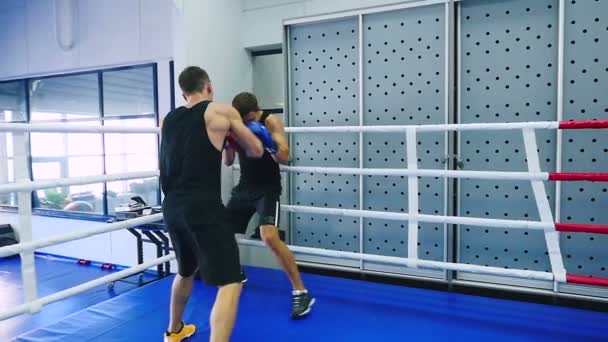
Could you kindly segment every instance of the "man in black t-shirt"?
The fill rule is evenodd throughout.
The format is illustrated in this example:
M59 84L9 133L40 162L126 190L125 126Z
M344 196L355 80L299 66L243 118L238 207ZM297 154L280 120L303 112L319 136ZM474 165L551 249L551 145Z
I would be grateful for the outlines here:
M262 142L246 127L237 111L231 106L213 102L213 89L207 73L199 67L187 67L179 76L179 82L186 104L168 113L162 123L160 157L160 184L165 197L162 204L164 220L176 255L179 270L172 285L169 326L164 336L165 342L177 342L192 336L196 330L196 325L182 323L183 312L191 294L195 271L199 271L204 282L219 288L210 319L210 341L225 342L229 340L234 325L242 284L242 278L238 247L234 235L225 222L224 209L221 199L221 171L222 149L228 132L237 140L249 157L260 158L263 152Z
M252 93L240 93L233 99L232 106L238 110L244 121L249 127L255 126L260 130L267 131L270 135L270 141L262 140L266 150L261 158L255 159L248 157L237 143L228 136L224 151L224 161L227 166L233 165L236 153L238 153L241 175L239 183L232 191L232 196L226 208L227 221L235 233L244 234L251 218L256 211L259 216L258 228L260 236L266 245L273 253L291 281L293 301L291 317L296 318L302 317L309 313L315 300L305 287L303 283L292 253L280 238L278 226L279 222L281 187L281 176L278 163L287 164L289 160L289 148L282 121L274 115L260 112L257 99Z

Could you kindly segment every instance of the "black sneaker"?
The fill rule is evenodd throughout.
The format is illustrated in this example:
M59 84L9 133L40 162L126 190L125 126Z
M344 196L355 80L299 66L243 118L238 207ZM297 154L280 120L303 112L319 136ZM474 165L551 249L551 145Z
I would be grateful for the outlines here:
M293 295L293 301L292 312L291 317L294 319L301 318L308 314L311 310L315 302L315 300L310 293L305 293L300 294L296 295Z
M248 279L244 270L243 268L241 271L241 283L244 284L248 281Z

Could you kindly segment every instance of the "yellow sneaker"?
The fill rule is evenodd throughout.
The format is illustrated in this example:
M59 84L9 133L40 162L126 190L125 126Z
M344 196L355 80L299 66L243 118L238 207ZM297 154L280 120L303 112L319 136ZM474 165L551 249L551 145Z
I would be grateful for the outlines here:
M182 341L193 335L196 331L196 326L193 324L186 324L182 323L183 325L182 329L178 332L177 333L173 333L165 332L164 337L164 342L177 342Z

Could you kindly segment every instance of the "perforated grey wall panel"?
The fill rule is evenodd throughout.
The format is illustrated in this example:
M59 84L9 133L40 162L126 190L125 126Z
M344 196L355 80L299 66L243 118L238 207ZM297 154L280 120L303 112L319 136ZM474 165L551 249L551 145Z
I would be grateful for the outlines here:
M363 125L427 124L445 123L445 14L443 5L439 5L363 16L364 92ZM358 34L358 19L352 19L290 27L289 36L290 52L290 111L292 126L318 126L359 125ZM359 237L359 220L315 215L293 214L293 238L296 245L355 251L359 251L359 243L362 238L364 253L399 256L407 256L407 222L376 220L365 220L363 237ZM359 167L359 134L293 134L293 164L303 166ZM359 202L359 176L335 176L295 173L292 179L292 203L298 205L357 209ZM396 212L407 212L407 180L403 177L363 177L363 209ZM365 134L362 140L364 157L363 166L369 168L406 168L405 134ZM419 168L444 168L442 163L445 153L445 134L423 134L418 137ZM444 226L424 224L420 226L419 253L422 259L444 260ZM444 214L444 179L420 179L420 212L435 214ZM378 269L373 264L366 264L365 268Z
M602 118L608 118L608 1L582 1L566 1L565 23L564 120L578 120ZM560 222L608 224L608 183L563 182L562 187ZM585 171L606 172L608 168L608 130L575 130L563 132L562 170L567 171ZM608 277L608 236L604 235L562 233L561 244L566 269L570 273Z
M531 1L519 0L494 1L469 0L461 2L461 40L460 123L489 122L556 121L558 11L558 0ZM493 266L546 271L550 269L543 232L519 230L461 226L459 233L459 257L461 262ZM530 182L508 181L461 180L459 198L461 216L506 219L540 220L531 187ZM497 131L493 132L463 132L460 136L461 156L466 170L527 171L526 158L521 131ZM555 170L556 137L554 132L537 131L537 139L541 169L546 172ZM554 203L554 185L545 183L550 203Z
M291 99L292 126L358 125L358 111L358 23L357 18L324 23L290 27Z
M359 125L358 72L358 20L354 18L323 23L291 27L289 39L290 49L290 104L291 126L320 126ZM292 175L292 203L298 205L322 207L357 209L359 201L358 176L351 176L296 173ZM292 140L292 165L306 166L358 167L358 134L294 134ZM292 219L294 244L304 246L352 251L359 251L359 219L318 215L294 214Z
M383 125L434 124L446 122L444 98L445 94L445 6L437 5L363 16L364 96L364 125ZM406 257L407 253L407 222L366 219L364 223L364 253ZM401 177L367 176L364 180L364 209L395 212L407 212L407 178ZM378 134L364 134L364 168L407 168L405 138L405 133ZM441 133L419 133L417 151L419 168L442 169L442 161L445 154L445 135ZM421 178L419 182L419 207L421 212L428 214L444 214L444 179ZM419 257L423 259L444 260L444 226L437 224L421 224L419 230Z
M358 80L358 18L293 26L289 28L290 86L290 126L359 125L359 81L363 82L363 125L432 124L445 122L445 26L444 5L438 5L363 15L363 80ZM558 0L466 0L459 3L459 76L458 123L557 121L558 27ZM608 63L608 2L601 0L575 1L567 0L565 6L564 119L608 118ZM335 134L294 134L292 139L293 165L312 166L359 167L359 144L363 145L365 168L406 168L405 134L364 134L361 142L358 134ZM363 236L359 236L359 220L329 216L293 214L293 233L295 245L358 251L360 238L366 253L407 256L407 223L381 220L363 220ZM500 267L550 271L544 235L540 231L461 226L458 235L458 258L460 262ZM459 180L458 209L461 216L523 220L540 220L530 182L470 180ZM528 171L521 131L493 131L489 132L464 132L459 135L459 153L466 170ZM291 204L357 209L359 202L358 176L293 174ZM590 223L607 223L608 187L601 183L563 183L561 191L561 222ZM563 138L562 167L564 171L605 171L608 164L608 133L601 130L564 131ZM571 273L608 277L608 236L580 234L561 234L561 247L566 268ZM363 177L363 209L407 213L407 179L403 177L367 177ZM442 169L446 147L445 134L420 133L417 148L420 168ZM419 180L420 212L444 215L444 180L423 178ZM442 260L444 256L444 226L422 224L420 228L419 256L425 259ZM555 131L537 130L540 166L543 171L556 171L557 139ZM551 208L555 214L555 187L553 183L544 183ZM507 282L511 280L487 277L488 281ZM376 265L365 264L368 269L378 269Z

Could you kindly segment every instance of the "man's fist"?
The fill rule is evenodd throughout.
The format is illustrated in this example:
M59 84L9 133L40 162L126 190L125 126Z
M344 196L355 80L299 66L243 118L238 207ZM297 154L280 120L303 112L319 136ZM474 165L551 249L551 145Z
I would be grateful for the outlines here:
M272 154L277 153L278 147L276 143L273 139L269 131L263 124L258 121L250 121L246 126L259 138L263 145L266 150Z

